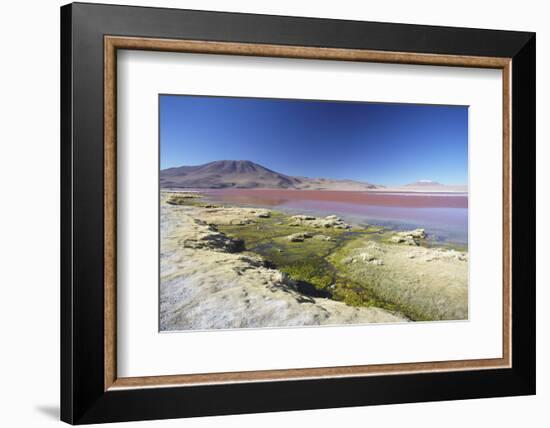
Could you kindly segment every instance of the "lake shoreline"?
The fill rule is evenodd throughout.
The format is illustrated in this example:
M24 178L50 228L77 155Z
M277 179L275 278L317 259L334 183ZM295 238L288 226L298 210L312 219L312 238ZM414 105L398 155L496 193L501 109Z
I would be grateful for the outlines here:
M447 243L461 245L466 248L468 244L468 194L414 193L375 192L369 191L351 191L276 189L170 189L174 193L198 192L212 203L245 207L258 207L276 210L292 214L305 213L318 216L337 215L354 225L375 224L391 229L402 230L418 228L424 228L433 240L441 244Z
M467 252L446 248L431 248L426 244L424 231L392 232L374 227L360 228L347 224L336 215L320 218L304 215L288 215L277 211L212 204L197 192L178 192L162 191L161 197L161 330L172 330L207 328L235 328L382 322L403 322L408 320L467 319ZM438 272L453 272L458 279L458 286L453 286L453 277L441 281ZM383 278L396 277L394 286L403 296L393 294ZM241 274L232 279L232 286L215 283L240 270ZM218 264L212 267L212 261L221 258L234 267L230 272ZM213 318L199 309L206 305L215 311L227 311ZM254 306L254 313L266 313L253 319L242 307L246 304ZM282 305L288 310L275 315L268 307ZM417 290L417 298L406 297L408 286ZM264 308L257 295L273 297ZM244 276L257 276L258 284L245 280ZM419 266L428 279L420 280L417 275ZM205 296L205 283L216 289ZM214 276L214 269L224 269L220 279ZM432 301L436 292L440 294L438 302ZM234 302L227 307L227 299ZM243 300L236 295L247 296Z

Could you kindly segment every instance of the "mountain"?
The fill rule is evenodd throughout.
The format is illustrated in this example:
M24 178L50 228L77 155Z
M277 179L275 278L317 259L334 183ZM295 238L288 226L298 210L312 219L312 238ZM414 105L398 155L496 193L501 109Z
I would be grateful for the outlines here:
M444 192L468 192L468 185L447 185L439 183L434 181L428 180L418 180L418 181L401 186L401 190L416 191Z
M298 188L304 190L323 190L346 191L361 191L377 189L382 189L385 187L364 182L362 182L346 179L339 180L324 178L317 178L297 177L302 181Z
M350 180L334 180L322 178L295 177L276 172L260 165L247 160L221 160L195 166L183 166L161 170L160 175L160 184L162 188L265 188L288 189L331 190L364 190L377 188L377 186L367 183Z
M184 166L162 170L160 174L160 181L161 187L206 188L296 188L300 183L298 179L275 172L253 162L244 160L222 160L196 166Z
M413 183L406 184L405 187L435 187L442 186L442 184L434 181L428 180L419 180Z

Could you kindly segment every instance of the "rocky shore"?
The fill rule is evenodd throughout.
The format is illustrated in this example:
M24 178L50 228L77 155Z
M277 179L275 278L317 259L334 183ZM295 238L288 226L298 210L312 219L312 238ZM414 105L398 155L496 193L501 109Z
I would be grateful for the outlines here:
M227 207L203 201L199 194L161 192L161 259L160 320L161 330L248 328L345 324L405 322L411 320L467 319L467 253L453 249L431 248L425 245L426 233L421 229L408 232L389 232L372 228L355 228L336 216L317 217L306 215L288 215L259 208Z

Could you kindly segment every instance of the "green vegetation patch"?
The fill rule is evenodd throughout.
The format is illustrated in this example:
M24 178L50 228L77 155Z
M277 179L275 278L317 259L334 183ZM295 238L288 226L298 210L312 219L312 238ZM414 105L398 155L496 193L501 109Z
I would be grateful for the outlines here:
M457 277L449 277L447 272L433 272L430 262L423 261L415 262L421 255L408 256L418 247L396 244L388 244L384 233L377 238L382 251L373 249L371 240L360 240L349 242L328 258L338 272L349 281L347 287L342 288L344 300L350 304L361 306L369 305L369 299L373 298L377 306L401 313L414 321L426 321L450 319L463 319L467 310L467 290L455 286L461 279ZM372 264L357 260L362 253L372 253L386 261L381 265ZM367 302L362 301L366 296Z
M203 195L197 193L175 192L163 192L164 195L167 195L166 203L172 205L194 205L199 202Z
M381 228L375 227L346 229L326 228L316 228L304 226L291 226L288 215L272 212L271 218L258 220L256 224L219 226L220 231L231 237L244 240L246 250L259 254L276 268L286 273L294 280L312 286L324 294L320 295L354 306L373 306L395 311L396 306L377 297L370 288L346 275L333 261L343 258L351 249L364 245L365 239L379 240ZM295 234L305 234L309 236L298 242L292 242L288 237Z

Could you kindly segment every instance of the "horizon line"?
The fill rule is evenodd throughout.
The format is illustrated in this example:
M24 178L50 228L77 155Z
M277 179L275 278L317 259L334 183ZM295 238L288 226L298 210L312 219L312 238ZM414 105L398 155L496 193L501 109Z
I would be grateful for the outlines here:
M160 168L160 160L159 163L159 171L162 172L171 169L175 169L183 167L196 167L218 162L245 162L254 164L276 173L296 178L302 177L310 179L327 179L337 181L352 181L372 185L387 187L396 187L419 183L432 183L436 185L451 186L465 186L469 188L469 183L453 183L449 184L429 179L418 179L412 182L398 185L391 185L372 182L349 178L334 178L323 176L312 177L304 175L294 175L281 172L274 170L259 163L248 159L220 159L211 161L200 164L182 165L165 168Z

